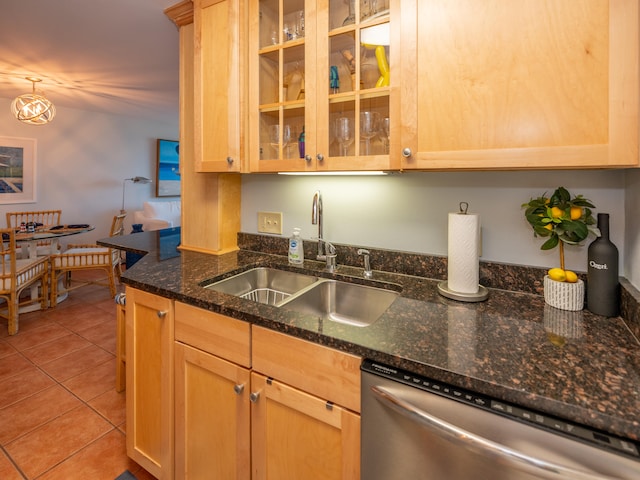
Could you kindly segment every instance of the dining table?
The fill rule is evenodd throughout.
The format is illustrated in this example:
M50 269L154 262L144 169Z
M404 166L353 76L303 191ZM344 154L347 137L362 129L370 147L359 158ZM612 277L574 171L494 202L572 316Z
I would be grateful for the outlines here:
M21 252L20 257L24 259L29 258L36 258L38 255L37 247L39 242L50 240L47 256L59 252L59 240L60 238L83 233L94 230L95 226L88 224L69 224L67 225L58 225L50 227L43 227L37 228L32 232L18 231L15 236L16 244L20 244L21 248ZM37 303L30 304L19 308L20 313L26 313L32 311L39 310L41 306ZM37 298L38 294L37 289L39 284L34 284L31 288L31 298ZM66 299L69 294L65 293L57 297L56 304Z
M46 240L50 241L48 254L58 253L59 245L59 238L79 234L94 230L95 226L88 224L71 224L67 225L58 225L50 227L37 228L32 232L27 232L21 231L16 233L16 243L27 246L21 249L21 258L35 258L38 254L37 249L38 243Z

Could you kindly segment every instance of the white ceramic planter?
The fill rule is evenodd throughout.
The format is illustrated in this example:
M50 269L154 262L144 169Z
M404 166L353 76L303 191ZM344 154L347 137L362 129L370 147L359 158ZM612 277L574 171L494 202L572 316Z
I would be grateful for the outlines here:
M574 311L582 310L584 307L584 282L579 279L576 283L560 282L553 280L547 275L544 276L544 297L546 303L558 309Z

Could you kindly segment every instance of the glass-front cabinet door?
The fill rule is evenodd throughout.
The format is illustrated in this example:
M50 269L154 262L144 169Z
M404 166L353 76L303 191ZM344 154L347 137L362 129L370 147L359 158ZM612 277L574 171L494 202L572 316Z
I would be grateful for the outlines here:
M317 164L317 170L376 170L389 168L390 108L391 85L393 73L390 66L392 52L391 45L389 0L328 0L328 16L318 22L319 37L318 44L319 49L318 66L322 71L318 80L319 92L317 110L325 114L317 132L319 151L325 156L325 160Z
M302 0L252 0L250 7L250 71L249 88L250 110L250 171L274 172L279 171L302 171L315 168L315 162L306 153L307 131L314 131L315 125L307 123L307 112L314 103L314 79L307 70L308 62L315 57L315 44L312 39L315 34L315 7L309 12L305 5L316 3Z
M391 58L390 9L388 0L253 0L250 10L250 88L250 170L256 172L301 171L377 170L389 168L390 112L391 85L394 65Z

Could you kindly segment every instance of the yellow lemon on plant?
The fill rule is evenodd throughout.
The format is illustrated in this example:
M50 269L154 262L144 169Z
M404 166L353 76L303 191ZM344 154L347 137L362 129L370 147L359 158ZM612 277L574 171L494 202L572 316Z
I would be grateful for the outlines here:
M551 231L552 229L553 231L553 225L552 223L548 223L543 227Z
M556 206L555 206L551 208L552 219L553 218L558 218L562 216L564 212L563 210Z
M548 271L548 276L553 280L560 282L565 282L566 278L565 270L564 270L560 268L553 268L549 270Z
M582 207L572 206L570 209L570 216L571 220L576 220L582 217Z
M572 271L566 270L565 273L565 277L566 277L565 281L569 283L575 283L578 281L578 277L576 273Z

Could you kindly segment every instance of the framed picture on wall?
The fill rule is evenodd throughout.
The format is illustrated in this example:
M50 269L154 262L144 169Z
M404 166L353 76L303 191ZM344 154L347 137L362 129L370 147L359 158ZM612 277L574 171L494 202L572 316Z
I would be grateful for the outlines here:
M25 203L31 203L36 202L36 139L5 137L0 137L0 204Z
M157 167L156 190L156 197L179 196L181 192L181 187L179 167L179 142L171 140L157 139Z

